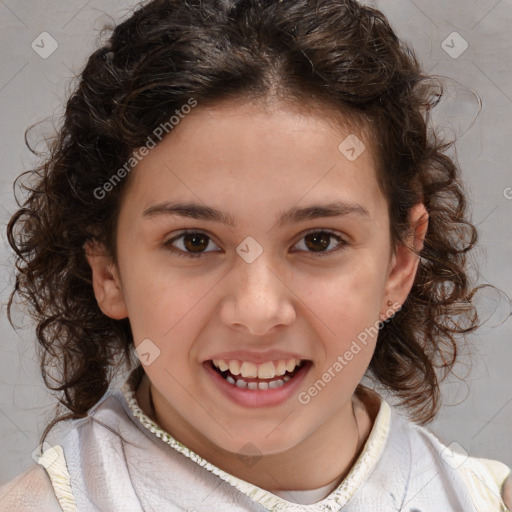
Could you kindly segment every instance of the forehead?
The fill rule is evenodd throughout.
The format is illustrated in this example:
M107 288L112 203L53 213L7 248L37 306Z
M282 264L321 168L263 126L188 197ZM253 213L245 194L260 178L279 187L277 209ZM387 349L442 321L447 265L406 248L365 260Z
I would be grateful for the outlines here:
M201 133L210 132L210 136L222 138L230 135L240 140L240 136L249 131L260 137L251 141L254 145L270 137L274 142L282 144L294 137L298 139L303 133L320 133L329 134L340 140L350 135L355 136L363 142L368 152L366 156L370 156L371 163L375 167L377 163L374 159L373 142L373 127L370 121L363 113L357 114L347 109L346 112L326 103L307 101L300 103L296 99L280 100L273 98L255 100L239 98L231 100L226 100L207 106L199 105L182 119L167 137L177 140L189 137L191 129L195 136Z
M179 199L200 200L207 197L240 198L241 194L249 201L256 199L269 203L280 198L284 202L297 202L304 198L315 200L329 192L357 193L359 199L370 203L379 192L373 152L367 129L357 129L352 122L343 123L341 119L322 107L298 109L287 105L265 105L238 101L219 104L212 107L197 106L178 123L156 148L151 150L135 168L129 194L136 196L142 211L156 202L166 200L178 192Z

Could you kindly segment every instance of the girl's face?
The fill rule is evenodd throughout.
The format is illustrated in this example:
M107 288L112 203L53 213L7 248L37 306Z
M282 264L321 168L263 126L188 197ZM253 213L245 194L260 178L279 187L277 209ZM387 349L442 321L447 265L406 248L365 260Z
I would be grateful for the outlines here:
M158 421L179 439L201 453L214 449L241 454L276 454L321 439L352 417L352 396L373 355L379 320L391 316L405 300L414 279L418 258L402 247L392 251L387 202L378 185L370 142L360 133L335 128L322 114L302 114L282 106L272 111L259 109L256 104L230 103L206 109L198 105L175 126L171 134L147 154L134 170L121 207L118 228L118 267L108 267L105 259L89 257L94 273L94 286L100 308L112 318L129 318L136 346L151 384ZM413 210L414 221L424 212L422 206ZM300 361L302 367L280 377L284 369L293 370ZM220 375L214 366L231 371Z

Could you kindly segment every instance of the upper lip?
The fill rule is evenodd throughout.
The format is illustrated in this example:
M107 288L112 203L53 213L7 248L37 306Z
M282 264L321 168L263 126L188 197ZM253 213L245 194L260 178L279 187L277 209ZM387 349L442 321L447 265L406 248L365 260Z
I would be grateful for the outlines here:
M271 350L263 352L258 352L246 350L239 350L235 351L230 351L214 354L203 362L220 359L227 361L232 360L237 360L255 363L258 364L264 363L270 361L296 359L299 360L305 360L308 359L296 353L280 351L281 350Z

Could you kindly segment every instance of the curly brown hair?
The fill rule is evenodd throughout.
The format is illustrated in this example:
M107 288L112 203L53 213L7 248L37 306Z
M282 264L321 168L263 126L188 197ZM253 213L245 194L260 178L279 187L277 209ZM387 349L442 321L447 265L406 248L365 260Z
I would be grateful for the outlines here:
M388 201L393 244L406 244L410 228L407 215L414 204L423 202L429 214L429 225L414 285L400 312L382 326L368 374L397 396L415 422L426 423L434 417L440 405L439 381L454 367L460 335L476 330L478 321L468 277L467 252L476 244L477 231L466 216L466 197L456 163L444 153L453 142L440 140L429 127L429 111L439 99L439 84L423 72L413 51L397 37L382 12L352 0L186 0L154 0L138 7L127 20L110 29L108 41L90 56L67 103L62 126L48 145L48 153L40 167L22 173L16 181L29 172L35 183L22 187L30 193L8 223L8 240L16 255L16 282L8 303L8 319L16 292L28 302L31 316L36 320L43 379L49 389L62 392L58 401L70 411L54 418L43 433L42 441L56 422L84 417L106 392L116 370L134 365L133 339L128 318L116 321L101 312L93 292L91 270L84 253L84 243L95 240L103 243L116 263L116 225L122 197L131 176L124 179L99 200L96 193L162 123L191 98L205 106L233 98L291 98L302 104L327 105L334 112L367 128L372 135L380 185ZM53 367L60 373L56 377L50 374Z

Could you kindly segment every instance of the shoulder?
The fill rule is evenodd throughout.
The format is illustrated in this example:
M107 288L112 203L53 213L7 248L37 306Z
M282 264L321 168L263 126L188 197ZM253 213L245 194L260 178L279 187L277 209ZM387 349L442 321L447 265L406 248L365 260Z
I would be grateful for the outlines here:
M457 475L471 497L473 503L478 510L487 510L487 506L492 505L499 508L493 510L505 511L507 506L512 511L512 484L511 469L500 461L481 458L472 457L456 442L446 445L432 432L427 428L412 424L408 424L413 438L417 438L415 443L420 444L427 448L436 460L439 468L447 475Z
M6 484L0 487L0 512L33 512L43 510L46 512L62 512L53 489L49 476L42 466L37 465L30 468Z
M66 510L76 510L72 492L70 475L68 471L69 464L80 463L83 448L87 455L91 449L97 452L101 451L98 443L109 441L107 445L111 447L114 435L119 437L119 419L125 416L117 398L108 392L97 405L92 409L87 417L70 422L66 432L57 444L45 450L39 458L38 464L31 467L12 480L0 487L0 512L30 512L34 511L59 512Z
M502 486L502 497L504 502L509 510L510 511L512 511L512 474L509 474Z
M472 464L477 464L486 471L492 481L495 482L499 490L499 493L504 503L508 510L512 511L512 470L506 465L496 460L471 458Z

